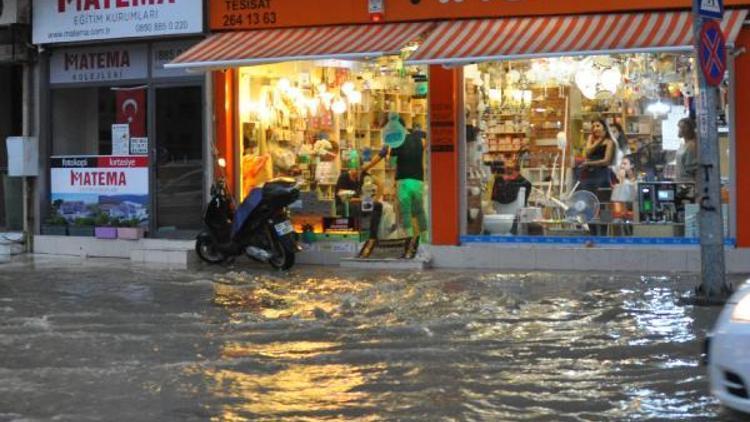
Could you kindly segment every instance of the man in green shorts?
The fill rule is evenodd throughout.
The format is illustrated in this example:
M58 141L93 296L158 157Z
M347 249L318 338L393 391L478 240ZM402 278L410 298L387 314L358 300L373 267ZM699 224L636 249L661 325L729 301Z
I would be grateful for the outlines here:
M369 170L384 158L391 157L396 157L396 179L402 226L407 232L411 238L405 257L410 259L416 255L419 243L420 234L427 229L426 216L423 203L424 193L424 153L426 146L426 136L424 132L416 130L407 133L402 120L398 118L398 123L403 129L404 136L389 137L385 135L385 144L377 156L364 169ZM414 230L412 220L416 216L418 227ZM391 121L389 125L395 123Z

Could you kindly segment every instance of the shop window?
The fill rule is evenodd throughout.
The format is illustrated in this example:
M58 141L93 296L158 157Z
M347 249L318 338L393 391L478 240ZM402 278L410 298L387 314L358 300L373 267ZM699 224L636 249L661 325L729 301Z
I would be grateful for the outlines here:
M148 228L151 211L151 202L149 190L148 148L133 148L148 142L146 130L146 91L144 87L83 87L66 89L53 89L51 94L52 110L52 155L50 159L50 206L43 216L42 233L60 234L62 226L69 226L72 233L79 228L83 234L93 226L122 226Z
M426 181L427 157L422 143L426 143L427 113L427 76L424 68L416 67L405 68L398 56L365 62L332 61L300 62L242 68L239 73L238 140L241 162L238 195L244 198L253 189L273 177L286 176L297 178L302 187L302 201L293 211L293 221L298 232L303 233L303 239L342 235L354 237L372 235L382 239L407 237L418 233L417 226L426 234L428 205ZM388 140L393 148L380 155Z
M500 239L519 236L584 239L594 236L612 240L670 238L694 243L697 236L696 197L697 154L694 101L695 66L692 57L686 54L631 54L588 57L565 57L473 65L465 68L465 87L467 162L467 235L470 240L490 236ZM726 95L722 95L719 114L724 216L728 222L729 148Z
M52 91L53 145L53 155L111 155L113 150L112 135L112 125L117 122L118 91L127 92L128 87L116 88L104 87L100 88L89 87L85 88L57 89ZM139 124L145 129L145 110L139 110L143 121ZM146 101L140 101L139 107L143 107ZM145 134L131 134L131 136L145 136Z

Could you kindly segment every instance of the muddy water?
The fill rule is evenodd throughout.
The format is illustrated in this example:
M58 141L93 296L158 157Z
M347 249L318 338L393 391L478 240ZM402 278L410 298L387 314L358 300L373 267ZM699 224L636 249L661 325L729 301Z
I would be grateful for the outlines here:
M739 416L726 412L709 396L705 369L698 364L702 338L719 310L678 306L676 298L697 283L691 277L593 274L443 272L409 273L344 272L338 269L302 268L285 275L242 266L229 271L206 267L188 272L101 262L23 260L0 265L0 420L353 420L740 420Z

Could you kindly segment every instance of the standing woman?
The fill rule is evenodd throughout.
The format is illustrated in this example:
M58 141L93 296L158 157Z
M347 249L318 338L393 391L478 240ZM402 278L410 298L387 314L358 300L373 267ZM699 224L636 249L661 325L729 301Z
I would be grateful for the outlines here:
M600 119L592 120L592 132L587 141L584 152L585 156L585 160L580 164L580 168L583 169L583 179L581 182L580 189L596 193L599 188L611 188L610 167L615 156L616 144L610 137L606 122Z
M698 169L697 144L696 126L695 121L689 118L683 118L678 123L678 136L683 138L684 142L679 148L676 154L676 180L680 182L695 182Z
M615 142L616 149L615 152L615 157L611 166L614 175L618 174L620 170L620 165L624 157L630 154L628 142L622 127L619 123L615 122L609 125L611 139Z

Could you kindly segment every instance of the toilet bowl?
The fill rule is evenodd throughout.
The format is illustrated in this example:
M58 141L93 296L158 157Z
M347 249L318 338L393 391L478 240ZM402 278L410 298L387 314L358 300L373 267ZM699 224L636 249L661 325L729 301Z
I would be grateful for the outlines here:
M484 215L483 224L483 230L492 235L506 235L510 234L515 218L515 214L490 214L488 215Z
M525 187L521 187L518 192L516 200L508 204L501 204L493 201L494 213L484 214L483 227L484 232L494 235L507 235L511 234L513 223L525 203Z

